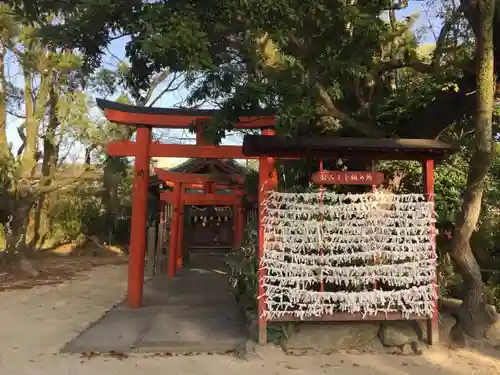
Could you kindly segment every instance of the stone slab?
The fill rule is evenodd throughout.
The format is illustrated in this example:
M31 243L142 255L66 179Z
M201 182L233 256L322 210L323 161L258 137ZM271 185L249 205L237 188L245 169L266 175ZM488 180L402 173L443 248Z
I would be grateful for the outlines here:
M208 307L204 308L200 307L193 309L188 306L172 306L165 309L154 317L149 328L142 337L141 343L164 342L175 342L192 343L233 341L241 342L244 338L241 319L233 314L229 314L219 308Z
M224 260L219 254L208 257L196 257L172 280L163 275L156 276L145 284L144 295L144 307L136 310L128 309L123 302L116 306L65 347L63 351L72 353L83 352L146 352L201 353L205 352L220 353L235 350L245 339L244 323L229 285L229 275L225 270Z
M93 351L97 352L122 351L127 351L137 342L140 337L148 328L151 322L158 310L145 309L137 310L122 309L115 307L107 313L83 332L75 339L66 345L63 351L72 353L81 352L89 352Z

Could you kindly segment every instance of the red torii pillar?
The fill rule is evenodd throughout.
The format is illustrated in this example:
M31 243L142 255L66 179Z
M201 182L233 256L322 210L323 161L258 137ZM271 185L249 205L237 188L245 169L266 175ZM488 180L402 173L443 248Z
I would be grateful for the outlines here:
M152 128L148 126L139 126L136 135L137 152L135 156L133 184L133 193L130 240L128 267L128 280L127 301L129 308L139 308L142 304L143 294L146 235L148 198L149 167L149 155L151 143Z
M233 207L234 211L234 219L233 217L234 223L234 248L238 248L241 243L242 237L243 239L244 223L244 218L243 205L241 201L241 200Z
M180 224L179 217L179 212L181 204L181 191L182 187L181 184L175 184L173 189L174 197L172 204L172 213L170 229L169 247L168 266L168 276L172 278L175 277L177 267L175 259L177 258L178 229Z
M183 245L184 247L184 211L185 205L183 199L185 187L181 182L179 185L181 192L181 198L178 204L178 213L177 211L178 219L177 235L176 254L176 269L182 268L183 264L184 250Z
M439 290L437 276L434 282L435 294L435 305L432 318L427 321L427 326L428 340L429 344L435 344L439 342L439 324L438 301ZM434 178L435 162L431 159L427 159L422 163L423 171L424 193L428 202L434 202ZM433 245L433 256L436 262L436 268L437 266L436 234L435 225L433 222L430 235L430 241Z
M161 231L161 234L157 232L157 239L160 239L157 244L156 248L157 254L160 254L163 250L165 239L165 220L166 206L166 202L162 200L160 200L159 205L160 203L159 222L159 229L157 230Z

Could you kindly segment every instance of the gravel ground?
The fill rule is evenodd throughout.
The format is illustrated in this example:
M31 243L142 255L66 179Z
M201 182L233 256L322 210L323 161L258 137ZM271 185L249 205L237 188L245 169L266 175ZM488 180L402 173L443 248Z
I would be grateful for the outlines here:
M170 374L195 375L211 374L268 375L300 374L377 375L445 375L500 374L500 351L491 351L487 354L469 351L450 351L444 347L425 351L422 356L408 357L380 355L359 355L347 354L295 356L287 356L279 349L271 346L259 349L256 355L248 360L241 360L232 355L220 356L199 355L187 356L136 355L132 356L112 355L95 356L91 355L65 355L58 353L64 345L123 298L126 286L127 265L105 265L88 270L61 284L40 286L29 289L7 290L0 293L0 374L19 375L84 375L91 374L95 375Z

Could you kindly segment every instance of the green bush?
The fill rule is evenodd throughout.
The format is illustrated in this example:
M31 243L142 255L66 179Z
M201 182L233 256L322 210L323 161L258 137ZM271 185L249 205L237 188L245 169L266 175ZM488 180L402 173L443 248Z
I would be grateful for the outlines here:
M60 243L66 240L74 240L81 234L94 235L101 231L103 227L104 206L99 196L94 193L95 189L87 185L83 184L72 189L59 192L53 202L48 213L50 221L50 229L49 234L50 242L55 244Z
M237 301L247 309L256 309L258 294L258 220L256 219L247 223L244 234L241 246L234 252L234 257L231 266L232 272L231 277L231 281Z
M94 236L102 242L111 242L115 244L123 244L128 243L130 232L130 218L131 210L130 197L131 193L128 188L119 186L116 191L117 197L117 206L106 205L100 193L102 186L100 182L79 185L72 189L58 192L51 206L48 214L50 221L49 243L53 245L69 240L74 241L81 235L88 236ZM123 185L127 184L129 180L124 180ZM111 208L112 212L107 213Z

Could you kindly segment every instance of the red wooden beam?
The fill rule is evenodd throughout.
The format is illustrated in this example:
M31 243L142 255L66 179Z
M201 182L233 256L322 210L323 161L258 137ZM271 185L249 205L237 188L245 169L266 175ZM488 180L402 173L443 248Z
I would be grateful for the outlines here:
M216 183L213 185L215 189L216 190L235 189L239 189L238 185L230 184L218 183ZM188 189L203 189L207 186L203 183L195 183L191 184L189 183L185 183L184 185L183 183L183 188ZM178 182L172 181L163 181L165 185L166 185L173 188L177 183Z
M239 194L212 194L184 193L181 197L182 204L187 205L219 205L223 206L230 205L235 205L241 203L242 196ZM160 200L167 202L173 202L175 196L173 192L160 192Z
M233 175L225 177L221 177L221 179L217 182L217 176L212 175L196 174L191 173L187 172L174 172L165 170L160 168L156 168L155 171L156 175L163 181L170 181L178 183L189 184L202 184L214 182L214 183L221 182L220 180L225 180L230 181L234 181L238 184L244 184L244 178L239 175Z
M174 197L175 196L173 191L164 191L160 192L160 200L170 204L172 204Z
M106 118L110 121L121 125L130 126L142 125L163 128L170 128L185 129L190 127L194 122L209 120L219 112L215 110L185 109L166 109L150 107L141 107L119 103L98 99L97 104L103 111ZM239 117L239 121L234 126L235 129L255 129L274 128L276 121L275 115L271 113L273 112L260 110L258 115L251 114Z
M168 144L152 143L150 149L149 157L177 157L198 158L229 159L233 158L238 159L256 159L256 157L248 157L243 154L241 146L211 146L213 145L204 146L177 144ZM106 149L106 153L111 156L133 156L137 155L138 150L135 142L127 141L112 141L107 144Z
M407 320L411 321L422 320L426 320L428 316L416 315L412 315L408 318L400 312L379 312L374 315L365 315L361 313L334 312L333 314L329 314L309 317L298 317L289 312L279 317L272 318L267 322L283 322L306 321L310 322L343 321L392 321Z
M195 205L199 206L206 205L208 206L213 205L229 206L234 205L241 201L241 197L237 197L229 195L203 195L193 196L196 194L187 194L189 195L184 195L183 200L184 205Z
M172 204L175 194L173 191L162 191L160 194L160 200L161 200L167 203ZM237 199L242 199L242 192L237 190L232 193L228 194L211 194L210 197L219 197L223 196L228 197L234 197ZM193 202L198 197L203 196L209 196L205 193L183 193L184 198L186 196L196 197L196 198L192 198ZM257 198L254 196L247 196L250 202L255 202ZM225 198L229 200L231 199ZM204 198L201 199L204 200Z
M242 199L242 191L236 191L229 194L217 194L211 193L213 194L201 193L188 193L184 192L182 196L184 197L188 196L189 197L196 197L191 200L195 200L201 197L215 197L212 199L216 199L218 197L233 197L238 199ZM172 203L175 196L175 191L160 191L160 200L164 201L168 203ZM248 198L251 198L253 202L257 199L252 196ZM206 198L202 198L202 200L204 199Z

